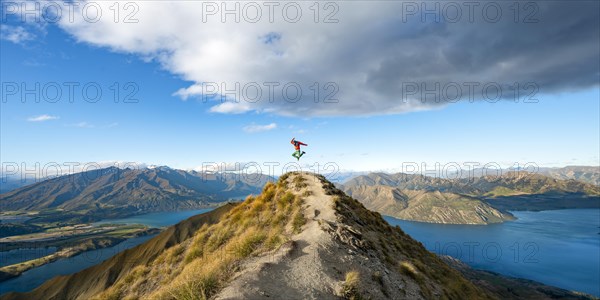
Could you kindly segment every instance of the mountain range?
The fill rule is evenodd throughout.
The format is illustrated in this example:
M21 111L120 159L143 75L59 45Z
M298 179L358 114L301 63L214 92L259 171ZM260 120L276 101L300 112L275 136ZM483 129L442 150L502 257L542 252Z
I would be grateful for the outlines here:
M360 201L368 208L400 219L438 223L467 224L488 224L514 219L508 210L535 210L600 207L600 186L572 179L558 179L544 175L521 171L505 173L501 176L466 177L451 179L403 173L390 174L384 173L372 173L356 176L337 186ZM38 211L59 210L68 212L60 216L44 216L40 221L52 222L67 216L75 221L86 222L100 218L110 218L150 212L194 209L212 206L230 199L258 193L267 181L275 179L265 175L226 173L211 174L160 167L137 169L122 169L111 167L67 175L42 181L16 189L0 195L0 207L4 211ZM550 169L556 174L593 180L594 168L568 167L561 169Z
M501 176L489 176L449 179L402 173L391 174L383 173L372 173L355 177L338 186L344 191L362 202L367 208L375 210L383 214L407 220L437 223L468 224L489 224L512 219L512 215L506 210L535 210L588 207L600 207L600 187L572 179L563 180L521 171L522 172L509 172Z
M600 166L565 166L567 167L554 168L548 167L530 168L526 168L519 171L523 171L543 175L551 178L565 180L574 180L595 185L600 185ZM478 177L482 177L492 175L501 175L516 171L513 169L494 169L476 168L470 171L463 170L458 172L447 174L447 178L457 178Z
M22 178L19 176L9 176L5 175L7 176L2 176L0 179L0 194L8 192L19 188L28 185L29 185L45 179L27 178Z
M495 209L483 201L473 197L448 192L401 189L392 186L378 185L372 186L362 185L361 186L343 187L344 191L353 197L360 200L367 208L399 219L433 223L458 224L482 224L497 223L514 219L510 213Z
M390 226L378 213L368 210L359 202L345 194L321 176L307 173L289 173L280 177L277 183L267 183L262 193L239 203L229 203L210 212L193 217L167 229L149 241L121 253L95 266L71 275L55 277L29 293L8 293L1 300L32 299L260 299L266 298L305 299L542 299L558 297L566 299L590 299L585 295L547 286L535 282L510 279L492 273L482 273L433 254L397 227Z
M205 174L193 171L176 170L166 167L135 169L121 169L114 167L101 169L61 176L22 187L0 195L0 206L3 211L40 211L54 209L85 212L106 211L118 211L129 214L150 212L193 209L212 205L233 198L260 192L262 186L273 178L260 174L251 174L244 176L232 173Z
M553 178L560 179L571 179L584 182L595 185L600 185L600 166L567 166L562 168L540 168L539 173Z

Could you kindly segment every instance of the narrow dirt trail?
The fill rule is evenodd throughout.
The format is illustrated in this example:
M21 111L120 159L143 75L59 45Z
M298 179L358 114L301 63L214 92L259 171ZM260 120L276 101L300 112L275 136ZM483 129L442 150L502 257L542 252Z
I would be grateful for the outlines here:
M307 221L300 233L292 236L293 243L288 243L275 253L250 259L243 267L243 271L236 275L230 284L215 297L215 299L255 299L259 298L314 299L340 299L336 295L341 288L344 273L336 271L335 265L341 253L335 253L339 250L329 233L324 231L319 224L319 220L331 222L336 222L337 217L333 206L333 200L331 196L325 194L320 180L311 173L301 173L306 180L307 187L294 192L300 196L306 191L310 191L311 196L304 196L304 215ZM299 174L288 177L289 183Z

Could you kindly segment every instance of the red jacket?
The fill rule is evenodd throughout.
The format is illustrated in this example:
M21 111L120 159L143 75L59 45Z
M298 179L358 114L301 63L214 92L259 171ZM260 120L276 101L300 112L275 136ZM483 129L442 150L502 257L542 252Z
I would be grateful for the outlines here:
M299 141L297 141L294 139L292 139L291 142L291 144L293 144L295 148L295 150L300 150L300 145L306 146L308 145Z

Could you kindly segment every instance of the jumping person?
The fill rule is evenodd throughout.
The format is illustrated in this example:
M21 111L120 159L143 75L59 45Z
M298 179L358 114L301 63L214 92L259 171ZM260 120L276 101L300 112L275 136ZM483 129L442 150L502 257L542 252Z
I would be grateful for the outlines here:
M301 156L302 156L306 153L303 151L301 153L300 148L300 146L307 146L307 144L295 140L295 138L294 137L291 141L291 144L293 144L295 148L296 151L291 155L299 160Z

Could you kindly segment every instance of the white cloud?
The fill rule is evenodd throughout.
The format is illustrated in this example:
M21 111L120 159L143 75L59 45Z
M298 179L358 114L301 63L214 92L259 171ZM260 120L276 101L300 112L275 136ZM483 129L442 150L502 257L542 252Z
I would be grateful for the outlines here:
M535 1L538 11L536 23L514 22L510 3L499 2L504 13L499 22L483 22L481 9L475 12L475 21L470 21L468 7L459 4L463 15L458 22L423 22L419 13L408 15L403 9L404 1L338 1L328 8L320 6L319 22L315 22L313 2L293 2L301 7L302 16L296 24L285 20L283 10L286 2L278 2L272 15L265 5L252 2L262 8L262 16L256 24L246 21L251 10L241 9L241 22L235 22L232 15L222 16L223 6L216 15L203 15L207 2L185 1L141 1L133 2L138 8L134 16L136 23L116 22L110 17L103 17L96 23L83 20L82 4L74 8L74 22L65 17L58 24L78 41L109 48L114 51L136 54L145 59L157 61L167 70L193 83L188 87L174 92L183 99L210 94L215 82L228 101L223 103L207 102L212 113L242 113L254 111L289 116L316 116L394 114L438 108L448 103L423 98L417 88L415 95L407 95L405 83L425 84L428 90L434 88L438 82L443 89L448 84L459 83L463 98L470 97L470 88L465 83L481 83L474 91L475 99L482 99L482 86L487 83L514 84L535 83L542 92L585 88L597 85L598 59L598 3L591 1L575 6L559 1ZM284 97L282 88L288 83L298 84L302 90L302 97L296 102ZM251 101L254 90L243 87L256 82L261 89L260 101ZM95 2L103 11L110 12L113 2ZM333 14L338 23L324 23L323 19ZM271 94L265 84L270 82L279 84ZM223 2L228 8L249 3ZM452 96L456 86L452 85L444 91ZM323 103L324 98L335 99L338 103ZM222 89L238 90L231 94ZM515 92L508 89L510 98ZM530 87L523 95L531 93Z
M244 113L249 111L253 109L252 108L248 103L244 102L238 102L240 103L232 102L225 102L220 104L212 106L210 109L211 112L223 113L236 114Z
M264 125L260 125L252 124L244 127L243 130L246 132L250 133L254 133L272 130L277 128L277 124L276 123L272 123L270 124Z
M72 124L70 124L67 126L82 128L92 128L96 127L94 125L84 121L81 122Z
M0 27L0 39L9 41L16 44L21 44L26 41L32 40L36 37L21 26L14 26L2 24Z
M27 121L32 122L41 122L53 120L59 119L59 117L45 114L41 115L28 118Z

